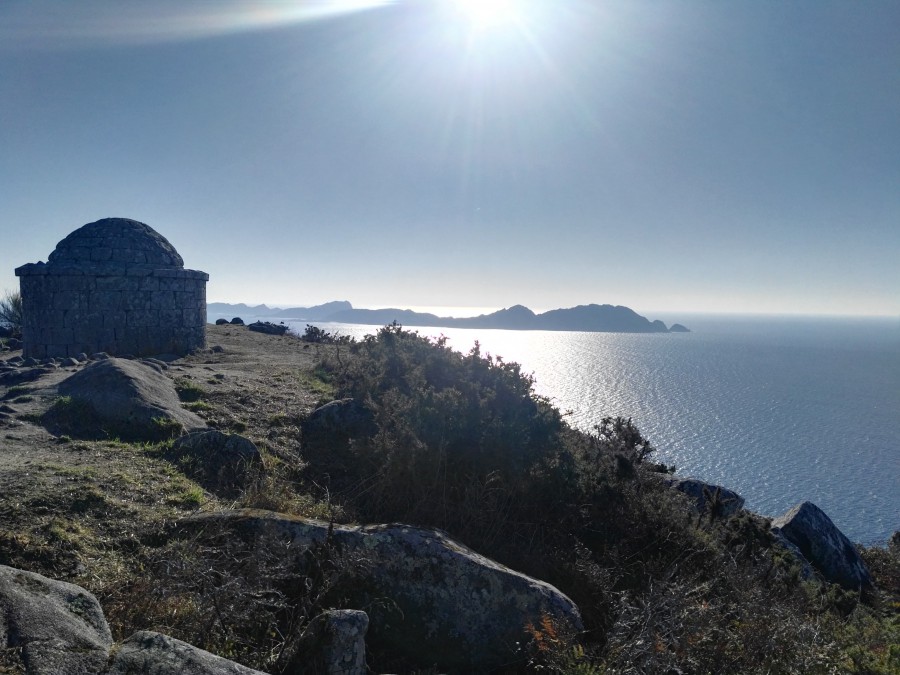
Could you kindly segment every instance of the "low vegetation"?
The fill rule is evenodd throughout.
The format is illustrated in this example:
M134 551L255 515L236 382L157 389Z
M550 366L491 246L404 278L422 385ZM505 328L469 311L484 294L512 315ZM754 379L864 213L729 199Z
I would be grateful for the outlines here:
M183 401L212 426L231 433L240 428L262 451L266 469L227 501L204 489L197 469L174 457L171 440L145 444L64 439L74 465L42 464L0 502L0 561L78 583L98 595L118 640L140 629L155 629L269 673L283 673L295 655L304 653L309 622L321 609L348 607L368 563L327 545L306 554L301 581L278 551L260 551L222 533L199 538L176 532L173 523L196 511L248 506L342 522L397 522L441 528L480 553L555 585L579 604L587 631L572 636L548 620L525 626L531 641L520 648L528 671L567 673L899 673L900 665L900 543L860 550L877 582L874 590L861 595L801 579L799 567L771 538L767 520L745 511L733 517L699 516L680 494L664 486L666 467L653 462L653 447L631 419L603 418L589 434L572 429L549 401L535 394L532 379L516 364L482 354L478 346L465 355L393 324L358 342L316 334L294 343L316 357L307 369L282 368L269 374L271 386L248 385L232 391L198 385L184 376L177 383ZM318 434L292 396L302 388L311 400L352 399L359 404L352 434ZM368 662L375 672L412 672L417 667L374 649ZM63 401L55 415L73 413Z
M13 337L20 337L24 319L22 295L17 291L10 291L6 290L0 298L0 327L6 326L11 332Z
M603 418L589 435L570 428L548 400L534 394L532 379L515 364L481 354L477 344L467 355L452 351L443 339L431 340L392 324L350 347L349 353L324 352L319 366L334 384L336 397L360 400L372 416L372 432L364 437L304 439L309 477L330 485L332 495L355 520L394 521L442 528L471 547L514 568L551 582L572 597L582 610L588 631L578 638L556 635L552 626L533 626L532 667L570 672L898 672L898 557L875 548L866 552L882 564L882 591L861 598L832 586L801 582L798 566L772 540L766 520L746 512L729 519L699 516L659 478L666 468L651 461L653 448L630 419Z

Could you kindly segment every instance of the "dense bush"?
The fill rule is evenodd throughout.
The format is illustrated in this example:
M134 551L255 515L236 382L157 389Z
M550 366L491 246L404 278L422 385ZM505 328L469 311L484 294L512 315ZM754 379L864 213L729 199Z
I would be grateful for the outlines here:
M349 344L355 341L350 335L340 335L335 333L331 333L313 325L307 324L302 335L298 336L304 341L313 343L330 344Z
M12 330L14 336L20 335L24 320L23 309L23 301L20 292L16 291L5 291L2 297L0 297L0 326L5 326Z
M533 379L514 363L482 354L477 344L467 355L450 350L445 339L432 340L393 324L338 353L324 353L317 369L328 376L339 398L352 398L370 413L374 423L366 434L307 437L304 446L309 476L317 486L330 485L332 497L354 518L365 521L398 521L442 528L484 554L554 584L573 598L582 610L588 630L578 647L556 635L552 626L533 628L532 665L543 670L577 672L606 672L839 672L850 658L839 644L841 622L868 610L806 590L795 565L773 542L765 520L747 513L727 519L700 519L680 494L666 487L659 474L667 468L647 461L654 449L630 419L604 418L588 434L570 428L548 400L535 394ZM874 649L885 634L884 625L875 619L863 621ZM864 657L872 657L871 647L863 647ZM852 672L884 672L862 668Z
M373 434L348 440L343 447L318 448L317 458L341 460L342 478L319 460L315 466L330 473L340 494L354 503L358 516L373 520L398 520L469 533L478 541L511 534L497 531L521 520L534 522L534 513L555 514L572 494L572 460L560 441L563 426L560 414L548 401L534 394L532 378L522 374L519 365L481 355L478 345L466 356L448 348L445 339L429 340L394 324L351 346L351 356L339 362L329 353L321 367L331 373L338 397L349 397L361 402L374 418Z

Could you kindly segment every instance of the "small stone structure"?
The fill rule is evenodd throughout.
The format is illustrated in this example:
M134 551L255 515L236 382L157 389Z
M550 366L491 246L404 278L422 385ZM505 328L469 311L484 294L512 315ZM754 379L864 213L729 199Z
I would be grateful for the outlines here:
M123 218L107 218L82 226L60 241L45 263L30 263L16 269L23 302L23 356L37 358L74 356L80 353L106 352L110 354L142 356L167 353L182 355L194 349L206 347L206 283L210 276L204 272L185 269L182 258L168 241L146 224Z

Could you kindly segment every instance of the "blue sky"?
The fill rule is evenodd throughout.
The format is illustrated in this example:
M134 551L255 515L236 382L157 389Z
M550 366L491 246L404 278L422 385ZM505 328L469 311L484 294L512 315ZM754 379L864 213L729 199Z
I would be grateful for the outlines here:
M106 216L130 217L145 222L172 241L190 268L209 272L208 300L299 306L343 298L361 307L509 306L520 302L537 310L594 302L629 305L638 311L900 315L900 4L896 0L759 2L499 0L493 17L475 16L464 0L191 2L187 1L3 0L0 14L0 289L16 287L15 266L45 259L57 242L78 226Z

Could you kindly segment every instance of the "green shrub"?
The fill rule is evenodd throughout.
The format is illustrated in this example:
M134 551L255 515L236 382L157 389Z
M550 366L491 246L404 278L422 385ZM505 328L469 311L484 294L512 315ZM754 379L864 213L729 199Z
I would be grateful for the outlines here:
M467 355L452 351L444 338L432 340L393 324L340 352L322 353L316 370L334 386L337 398L354 398L373 419L351 433L305 434L303 447L310 484L326 487L351 518L372 522L394 521L441 528L481 553L555 585L577 602L584 619L583 647L545 625L532 627L531 667L546 672L837 672L851 663L857 672L884 672L895 664L895 650L881 648L897 631L872 616L862 620L855 599L826 586L808 592L782 550L774 544L767 521L752 514L699 520L682 497L660 478L666 468L647 461L655 449L629 418L604 417L589 434L570 428L549 401L535 393L533 379L516 364L482 354L477 344ZM892 577L894 567L885 561L883 577Z
M354 337L347 335L340 335L335 333L331 333L313 325L307 324L304 332L300 337L303 341L307 342L323 344L349 344L355 342Z
M21 331L24 320L23 300L20 291L5 291L2 297L0 297L0 326L5 325L12 329L14 336L21 336Z
M175 383L175 388L181 402L189 403L198 401L205 396L205 390L195 383L185 378L179 378Z
M394 324L350 347L350 358L340 361L327 355L318 368L329 373L338 397L351 397L363 403L373 416L375 433L318 455L340 461L348 474L339 488L367 518L433 525L458 532L470 530L475 540L497 535L500 525L519 514L510 513L510 505L518 507L531 503L530 511L550 508L557 495L544 490L568 461L558 439L563 426L559 412L533 391L533 379L521 373L520 365L481 355L477 345L467 356L449 349L445 339L431 340Z
M169 418L161 417L154 417L152 420L154 431L150 440L155 441L163 441L178 437L184 432L184 428L181 423Z

